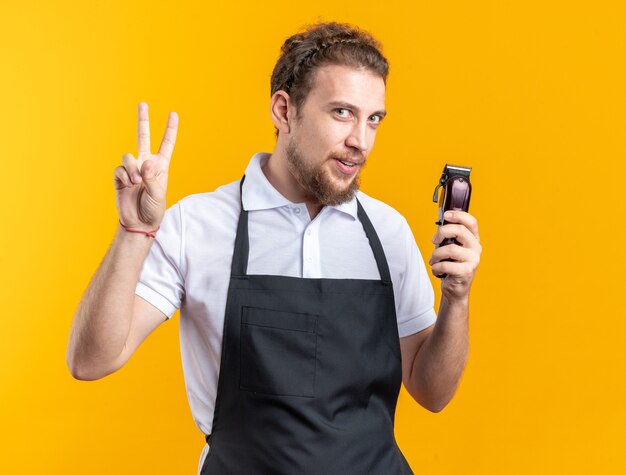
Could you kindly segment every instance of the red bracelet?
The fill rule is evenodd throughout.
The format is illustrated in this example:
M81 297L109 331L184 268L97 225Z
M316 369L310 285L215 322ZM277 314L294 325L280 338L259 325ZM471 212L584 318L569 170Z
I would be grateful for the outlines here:
M120 219L119 223L124 230L128 232L132 232L145 234L150 237L155 238L156 238L155 232L156 233L160 228L160 226L155 229L151 231L146 231L135 229L129 228L122 224Z

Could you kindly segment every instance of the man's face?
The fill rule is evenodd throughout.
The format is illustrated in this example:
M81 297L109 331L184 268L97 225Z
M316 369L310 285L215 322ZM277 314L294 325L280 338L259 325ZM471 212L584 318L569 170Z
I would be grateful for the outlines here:
M322 205L336 205L351 200L359 185L359 174L373 146L377 128L385 113L385 84L381 77L365 69L357 69L347 66L327 65L317 70L313 80L312 87L291 129L286 150L289 170L308 194L313 195Z

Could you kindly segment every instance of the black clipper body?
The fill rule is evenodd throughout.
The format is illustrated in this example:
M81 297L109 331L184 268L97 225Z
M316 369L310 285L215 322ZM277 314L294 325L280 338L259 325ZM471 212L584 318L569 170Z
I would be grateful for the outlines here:
M433 202L439 201L439 219L435 224L441 226L449 223L443 219L444 213L449 210L457 210L468 211L471 194L471 189L470 176L471 168L445 164L440 181L435 190L433 197ZM439 247L451 244L459 244L454 238L446 238L439 245ZM435 276L439 278L445 278L446 274ZM439 197L439 191L440 187L442 191Z

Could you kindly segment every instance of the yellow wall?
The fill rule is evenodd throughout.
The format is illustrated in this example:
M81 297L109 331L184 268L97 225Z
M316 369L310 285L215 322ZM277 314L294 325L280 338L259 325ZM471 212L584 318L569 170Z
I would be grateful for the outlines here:
M67 339L76 304L111 241L117 224L112 177L124 152L135 152L136 104L142 100L149 102L154 146L158 145L169 109L180 113L180 132L170 171L169 205L190 193L207 191L239 177L253 152L271 150L275 139L268 113L269 77L283 39L316 18L354 22L380 37L391 64L386 118L364 177L363 190L395 206L407 217L425 257L429 257L437 207L430 200L444 162L474 166L472 211L479 219L484 254L472 294L470 360L457 396L442 414L429 414L402 392L397 415L397 439L416 472L430 474L617 474L626 471L623 450L626 424L624 258L623 168L626 118L626 9L622 1L342 1L289 2L111 1L8 1L0 8L0 143L1 177L0 291L4 309L0 335L0 474L194 474L204 440L192 421L184 390L178 344L178 316L155 332L122 371L98 382L73 381L64 363Z

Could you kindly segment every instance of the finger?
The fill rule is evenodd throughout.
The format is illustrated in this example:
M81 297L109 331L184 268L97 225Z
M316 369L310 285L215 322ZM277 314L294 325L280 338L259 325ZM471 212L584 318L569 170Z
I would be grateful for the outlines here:
M475 251L467 248L452 244L438 248L432 253L429 263L431 266L436 263L446 259L451 259L457 262L472 262L475 258Z
M439 227L436 236L435 244L440 244L445 238L455 238L463 247L477 247L479 244L476 237L466 226L458 224L448 224Z
M170 112L167 125L160 147L158 154L169 162L171 158L174 147L176 140L178 124L178 116L176 112Z
M446 211L444 218L447 222L452 223L456 223L461 224L467 227L477 239L479 239L478 224L476 218L468 213L463 211L456 210L454 211Z
M470 264L451 261L444 261L433 264L431 268L433 275L438 276L445 274L449 276L465 279L471 279L474 269Z
M133 185L128 174L126 170L123 166L117 166L114 172L114 185L116 190L120 190L120 189L132 187Z
M164 173L155 163L154 159L150 159L145 161L142 166L141 171L143 181L149 196L156 200L163 199L165 190L162 185L157 179L160 174Z
M142 180L137 161L131 153L126 153L122 158L122 165L126 170L131 181L134 184L140 183Z
M149 126L148 105L144 102L140 102L138 106L138 127L137 131L138 135L138 157L143 159L148 157L150 154L150 131Z

